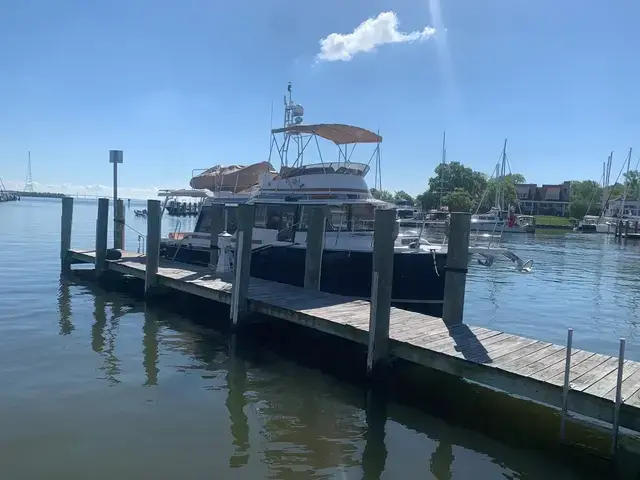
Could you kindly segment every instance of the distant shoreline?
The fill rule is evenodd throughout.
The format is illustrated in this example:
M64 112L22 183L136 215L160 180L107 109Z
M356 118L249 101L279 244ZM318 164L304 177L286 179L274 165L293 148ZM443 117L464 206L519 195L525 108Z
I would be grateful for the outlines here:
M61 193L41 192L29 192L13 191L8 192L14 194L20 197L27 197L50 198L63 198L67 196L67 195Z

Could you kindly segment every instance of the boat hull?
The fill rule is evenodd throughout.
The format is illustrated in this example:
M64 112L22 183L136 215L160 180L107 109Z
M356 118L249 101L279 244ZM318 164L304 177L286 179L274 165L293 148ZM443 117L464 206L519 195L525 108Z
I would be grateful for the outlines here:
M575 229L576 232L587 233L614 234L615 230L615 226L606 224L581 224L583 225L578 225Z
M394 265L392 295L392 306L435 316L441 316L444 294L446 254L436 254L435 259L431 254L405 253L395 253L394 258ZM320 291L369 300L372 280L372 253L340 250L325 250L323 254ZM306 249L294 246L271 246L253 250L251 262L251 276L271 281L302 287L304 283L304 274ZM209 250L196 248L182 247L176 252L176 246L164 244L161 248L161 256L187 263L208 265L210 256Z

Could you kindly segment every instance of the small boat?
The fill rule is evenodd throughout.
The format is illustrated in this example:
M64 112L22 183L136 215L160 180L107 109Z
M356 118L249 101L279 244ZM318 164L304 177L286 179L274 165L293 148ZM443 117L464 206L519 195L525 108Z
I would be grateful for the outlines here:
M145 209L141 210L134 210L134 213L136 217L141 217L146 218L147 216L147 210Z
M157 196L165 198L163 205L163 211L172 216L197 216L205 199L209 196L206 191L193 189L182 189L178 190L160 190Z

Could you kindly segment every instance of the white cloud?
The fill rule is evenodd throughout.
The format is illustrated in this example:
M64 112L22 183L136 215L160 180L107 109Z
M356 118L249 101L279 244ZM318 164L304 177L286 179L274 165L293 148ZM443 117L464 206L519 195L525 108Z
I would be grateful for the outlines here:
M320 61L350 61L356 53L373 51L378 46L393 43L403 43L426 40L437 32L433 27L427 26L422 30L405 33L398 31L399 20L395 12L390 11L381 13L376 17L365 20L349 34L332 33L320 40L320 52L316 58Z

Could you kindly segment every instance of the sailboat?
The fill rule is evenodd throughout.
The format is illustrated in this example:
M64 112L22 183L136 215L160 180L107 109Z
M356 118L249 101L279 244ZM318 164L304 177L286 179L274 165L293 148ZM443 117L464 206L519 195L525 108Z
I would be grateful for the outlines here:
M626 184L623 194L621 206L618 210L614 210L610 207L609 203L614 190L610 185L610 173L613 155L614 152L611 152L606 163L603 166L603 185L602 212L600 216L592 216L586 215L574 230L585 233L595 233L614 234L616 222L622 221L629 221L634 222L640 220L640 217L632 215L624 209L628 193L629 184ZM632 147L630 147L626 160L621 169L616 180L616 184L626 164L626 173L629 174L632 154Z
M610 186L610 175L614 151L612 151L608 157L606 162L603 162L602 187L602 196L601 215L597 216L591 215L587 215L594 199L592 198L587 208L587 213L574 229L574 231L585 233L614 233L615 227L610 219L606 219L604 214L607 210L608 203L611 193L609 190Z
M534 233L535 227L531 217L522 215L516 215L515 208L512 204L505 209L504 181L506 174L506 159L507 139L505 139L500 162L496 165L495 174L497 182L494 205L487 213L473 215L471 221L471 232L491 232L495 235L499 235L503 233Z

